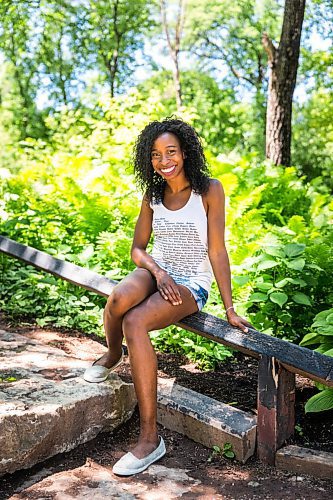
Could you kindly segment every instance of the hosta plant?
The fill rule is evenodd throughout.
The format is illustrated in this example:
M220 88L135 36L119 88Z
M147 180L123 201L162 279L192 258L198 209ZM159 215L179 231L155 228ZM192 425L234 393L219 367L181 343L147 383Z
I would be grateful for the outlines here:
M308 346L319 345L315 350L328 356L333 356L333 308L322 311L315 316L315 320L312 326L312 332L306 334L300 343L303 346ZM305 412L318 412L333 409L333 388L328 388L322 384L316 384L320 391L319 393L311 397L307 402L305 406Z

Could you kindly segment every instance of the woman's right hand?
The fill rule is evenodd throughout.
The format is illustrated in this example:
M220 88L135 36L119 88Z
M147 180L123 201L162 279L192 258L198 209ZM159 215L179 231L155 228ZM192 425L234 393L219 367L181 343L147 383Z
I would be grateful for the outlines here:
M164 270L159 270L155 275L156 280L157 284L157 288L162 297L166 300L168 300L174 305L179 305L183 303L181 297L180 292L177 285L171 276Z

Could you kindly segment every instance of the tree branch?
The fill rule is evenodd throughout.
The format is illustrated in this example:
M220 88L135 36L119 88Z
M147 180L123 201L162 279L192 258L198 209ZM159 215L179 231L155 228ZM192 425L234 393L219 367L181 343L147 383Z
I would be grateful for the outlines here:
M262 43L265 50L267 54L269 63L273 64L277 56L278 49L276 48L266 32L264 32L262 36Z

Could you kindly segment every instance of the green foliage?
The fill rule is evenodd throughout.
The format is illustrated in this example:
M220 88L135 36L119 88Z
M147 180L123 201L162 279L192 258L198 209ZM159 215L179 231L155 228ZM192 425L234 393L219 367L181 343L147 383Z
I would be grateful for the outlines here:
M311 326L311 331L304 336L299 345L305 346L314 345L319 345L315 350L321 353L326 355L333 356L333 308L326 310L322 311L315 316L313 324Z
M333 357L333 308L322 311L315 316L313 324L311 326L311 331L304 336L300 343L303 346L317 346L315 350L325 355ZM333 389L320 384L316 384L320 391L319 393L311 397L307 402L305 406L305 412L318 412L328 410L333 408Z
M297 165L300 172L306 175L309 180L322 176L317 181L318 186L322 183L327 184L332 192L333 187L332 178L333 135L333 94L330 89L320 88L318 91L313 93L310 99L300 106L297 106L295 112L295 122L293 128L293 163Z
M228 443L224 443L223 448L222 450L220 446L215 445L212 447L212 451L209 456L207 460L208 463L211 463L216 456L223 456L230 459L235 457L235 452L234 454L232 444L227 442Z
M305 413L314 412L319 412L327 410L333 409L333 388L328 388L330 389L325 389L310 398L307 402L305 406Z
M154 346L161 351L182 354L186 355L189 359L197 364L200 369L207 370L215 369L217 363L222 362L227 358L232 356L231 350L222 345L216 343L203 338L203 337L174 326L171 326L162 330L155 331L150 333L150 337Z
M105 121L96 120L96 126L87 125L83 132L89 134L89 140L84 139L82 130L75 121L76 112L62 115L64 127L71 123L69 132L59 128L54 137L53 146L41 149L38 140L26 146L21 157L22 166L18 169L4 170L0 184L0 204L1 232L12 238L115 279L120 279L135 267L130 258L130 249L141 197L134 190L133 178L128 169L131 142L151 116L158 118L165 110L158 95L151 91L149 103L135 90L128 95L113 99L102 97L101 102L105 108ZM294 168L273 167L269 162L259 163L255 155L218 157L207 151L213 174L223 182L227 198L227 240L232 266L234 297L238 313L248 317L256 328L270 334L296 341L309 329L315 312L327 308L333 296L330 277L333 265L331 257L333 235L329 230L332 210L329 194L298 178ZM100 328L103 299L89 295L72 286L43 275L12 260L2 257L2 271L1 306L7 313L33 315L41 325L54 322L58 325L79 327L90 332ZM193 334L172 327L151 335L156 348L184 354L207 370L231 355L230 350ZM205 310L222 317L223 308L217 288L214 284ZM81 295L90 298L87 303L81 301ZM188 121L198 119L189 113Z
M330 277L332 273L332 236L331 226L333 206L327 193L317 192L314 186L299 179L294 168L275 167L268 162L259 163L252 156L231 160L226 158L220 163L215 161L214 173L223 183L227 196L227 236L233 271L234 295L238 303L237 310L248 316L256 328L269 334L293 341L299 341L305 330L309 328L316 311L323 309L331 303L333 296L333 289Z
M181 75L182 97L184 108L192 112L192 123L199 135L209 147L212 153L217 154L221 151L228 152L235 149L243 148L243 144L246 139L247 127L243 124L247 121L248 108L245 104L237 103L234 91L230 88L221 88L211 76L199 71L183 71ZM144 96L149 96L153 89L159 94L159 99L165 108L165 115L172 115L176 109L176 103L173 88L173 80L172 73L168 71L160 71L154 73L152 77L148 79L138 87L140 93Z
M9 315L23 317L29 316L35 318L37 323L41 326L52 324L59 327L75 328L90 333L102 333L102 313L101 300L94 294L85 291L47 274L42 273L30 266L26 266L2 256L1 263L0 308Z

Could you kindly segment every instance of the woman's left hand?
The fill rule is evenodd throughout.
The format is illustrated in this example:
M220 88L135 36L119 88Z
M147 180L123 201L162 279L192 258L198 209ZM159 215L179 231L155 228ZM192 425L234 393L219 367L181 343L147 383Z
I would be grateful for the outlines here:
M248 327L253 328L254 328L248 321L241 317L237 315L235 311L230 309L227 313L227 319L229 323L231 325L239 328L246 333L248 332Z

